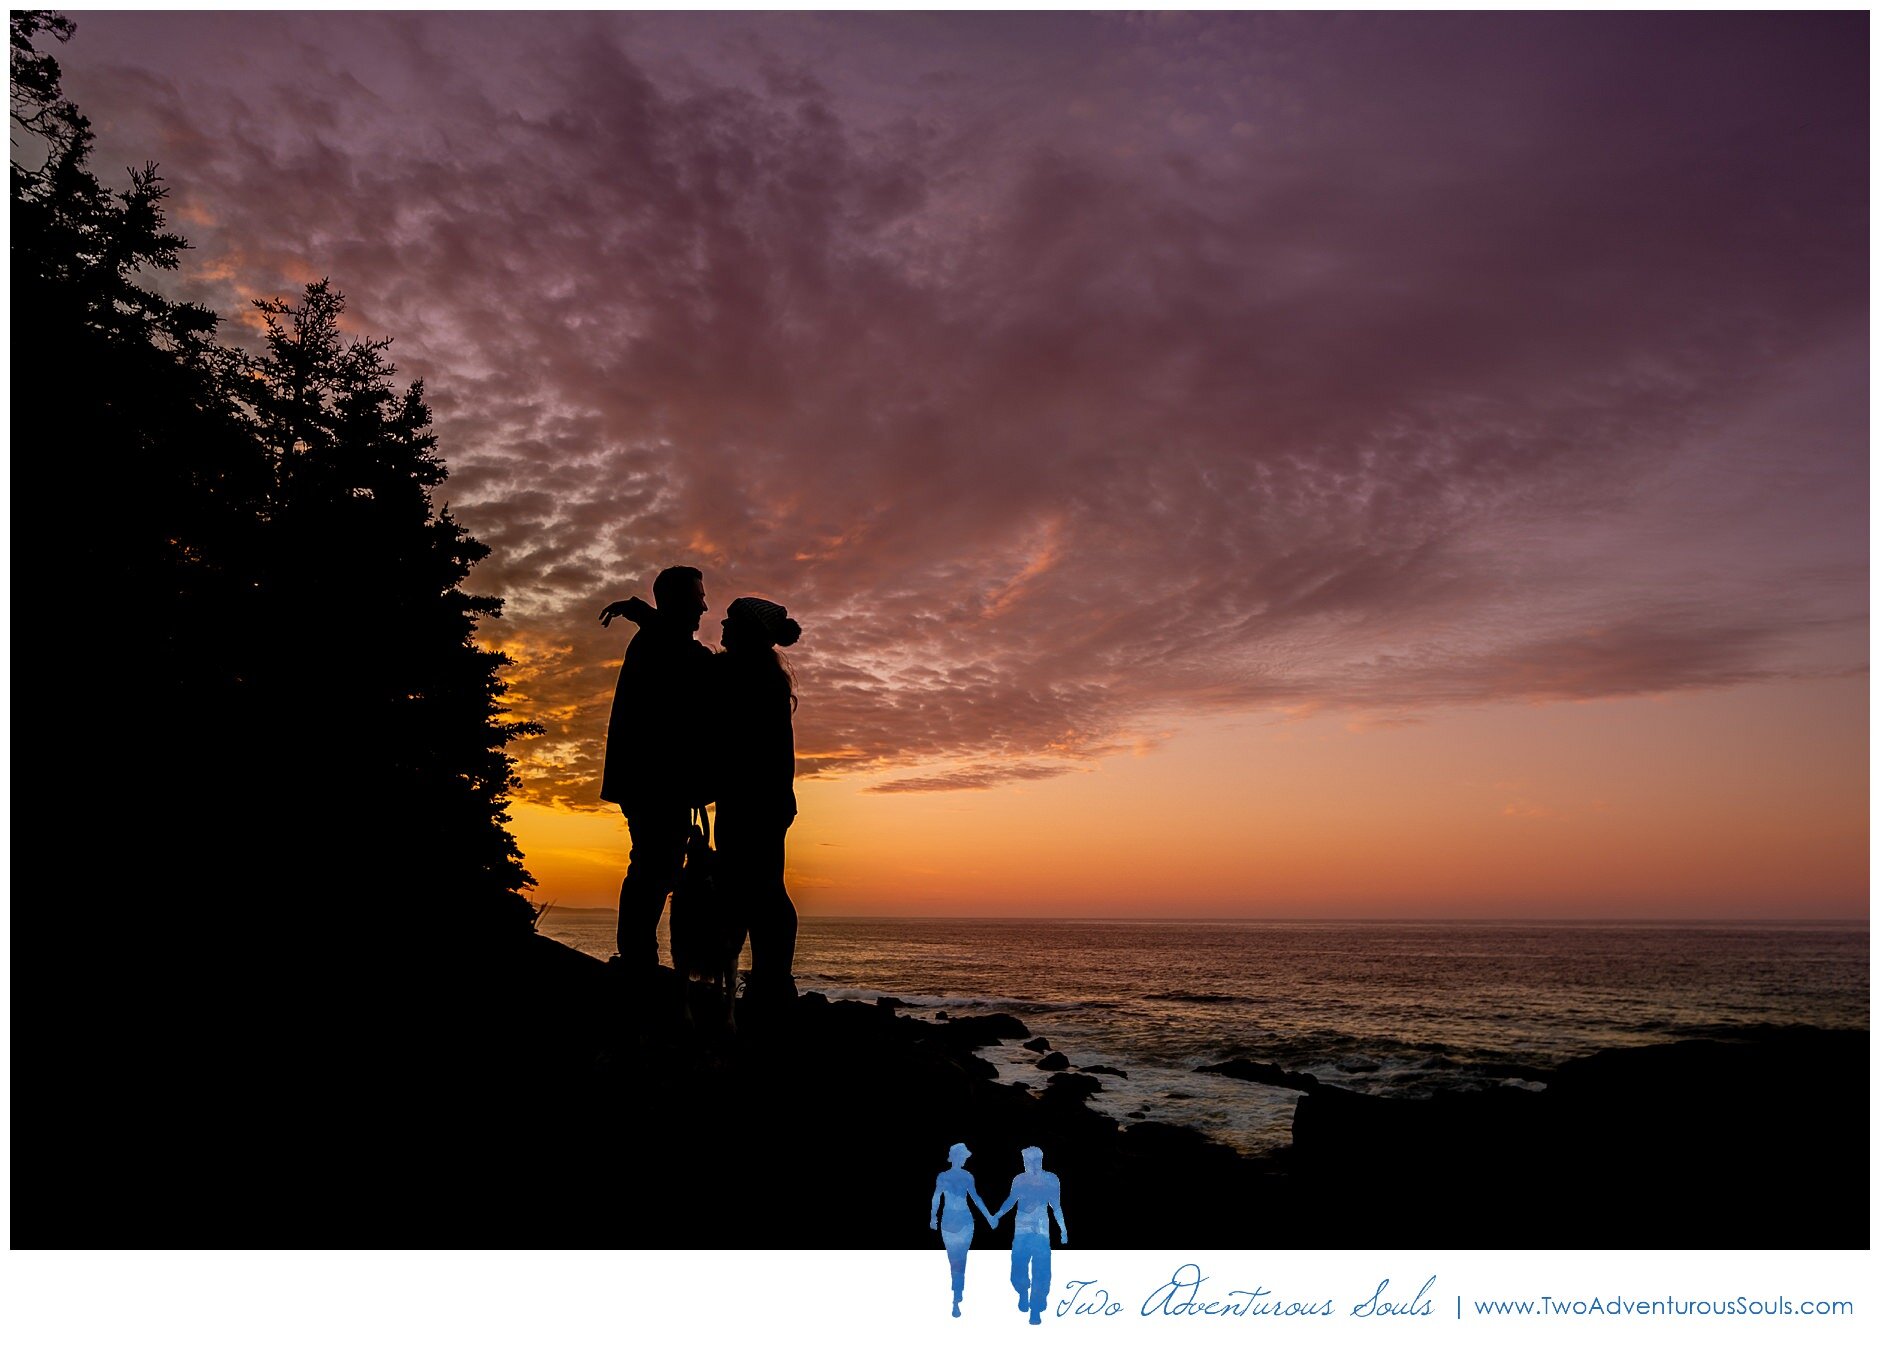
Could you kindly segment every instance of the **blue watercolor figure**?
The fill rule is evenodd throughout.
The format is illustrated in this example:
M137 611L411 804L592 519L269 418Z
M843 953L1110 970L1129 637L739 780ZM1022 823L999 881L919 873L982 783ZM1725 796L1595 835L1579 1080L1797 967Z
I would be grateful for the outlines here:
M1009 1195L992 1219L994 1225L1016 1205L1011 1262L1011 1281L1017 1292L1019 1310L1029 1312L1030 1325L1038 1325L1050 1291L1050 1215L1056 1216L1060 1243L1068 1244L1068 1232L1060 1200L1060 1184L1057 1175L1042 1170L1042 1150L1035 1146L1024 1149L1021 1155L1025 1170L1012 1181Z
M939 1228L947 1252L951 1271L953 1293L952 1316L959 1318L967 1254L974 1232L971 1204L976 1204L989 1223L996 1221L977 1191L973 1177L963 1168L971 1153L964 1143L955 1143L949 1150L950 1169L938 1174L930 1214L930 1228Z

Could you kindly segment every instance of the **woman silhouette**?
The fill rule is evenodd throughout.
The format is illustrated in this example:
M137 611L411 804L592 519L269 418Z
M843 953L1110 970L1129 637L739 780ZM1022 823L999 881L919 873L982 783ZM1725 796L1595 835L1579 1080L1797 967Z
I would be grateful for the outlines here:
M950 1169L938 1174L930 1214L930 1228L939 1228L950 1264L953 1292L952 1316L960 1316L966 1258L974 1232L971 1204L977 1204L981 1214L991 1223L994 1217L979 1195L972 1175L963 1169L971 1153L964 1143L955 1143L949 1150ZM941 1218L943 1201L945 1206L943 1222Z
M791 676L775 649L796 643L802 628L779 604L755 597L739 597L728 608L722 624L723 651L713 658L717 739L717 871L719 887L749 925L753 969L745 997L762 1009L788 1005L796 996L792 969L798 917L783 883L785 835L796 815L792 715L797 703Z

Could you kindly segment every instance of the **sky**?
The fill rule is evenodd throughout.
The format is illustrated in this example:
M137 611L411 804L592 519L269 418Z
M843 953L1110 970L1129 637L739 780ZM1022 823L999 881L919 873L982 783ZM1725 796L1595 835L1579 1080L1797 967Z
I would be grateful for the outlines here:
M1866 918L1868 863L1868 20L1865 13L616 14L76 13L65 86L99 131L98 168L159 163L190 251L176 286L247 335L247 303L327 276L434 406L451 513L494 550L470 584L508 602L481 635L511 656L512 707L548 730L520 746L515 827L544 902L611 906L628 853L624 819L597 799L607 713L626 633L596 616L676 561L704 570L712 621L740 593L780 600L797 619L799 797L788 883L803 914Z

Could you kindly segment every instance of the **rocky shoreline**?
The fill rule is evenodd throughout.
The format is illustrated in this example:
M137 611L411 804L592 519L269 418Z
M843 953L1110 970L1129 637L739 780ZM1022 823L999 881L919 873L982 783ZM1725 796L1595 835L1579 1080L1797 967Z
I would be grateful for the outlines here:
M534 1175L483 1184L473 1214L444 1213L438 1225L455 1242L573 1247L928 1248L931 1187L951 1142L966 1141L983 1196L997 1203L1026 1145L1037 1144L1062 1179L1078 1245L1102 1248L1194 1247L1863 1248L1868 1245L1868 1032L1780 1027L1600 1053L1541 1074L1543 1091L1508 1087L1416 1100L1366 1096L1255 1063L1211 1070L1301 1090L1291 1148L1248 1158L1187 1128L1147 1119L1120 1126L1084 1102L1115 1069L1082 1069L1010 1015L918 1021L895 1006L804 996L788 1016L742 1013L735 1029L682 1015L683 996L667 971L652 994L634 993L606 964L539 936L494 962L483 981L535 1015L534 1043L499 1042L462 1053L459 1116L487 1132L526 1119ZM996 1044L1027 1044L1052 1063L1042 1091L1003 1081L979 1051Z

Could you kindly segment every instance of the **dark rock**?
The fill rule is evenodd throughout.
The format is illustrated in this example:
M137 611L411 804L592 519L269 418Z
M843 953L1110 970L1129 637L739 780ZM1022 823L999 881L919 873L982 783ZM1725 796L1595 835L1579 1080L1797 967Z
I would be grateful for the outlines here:
M425 1066L361 1097L342 1062L305 1078L308 1109L346 1102L332 1130L372 1126L394 1147L425 1147L428 1155L381 1168L382 1154L357 1166L378 1181L299 1202L286 1218L270 1198L266 1225L218 1229L228 1236L283 1234L305 1241L395 1240L412 1220L443 1245L546 1241L563 1247L932 1249L922 1206L954 1140L975 1148L981 1190L1002 1190L1024 1147L1037 1145L1073 1200L1083 1246L1142 1250L1235 1248L1868 1249L1869 1035L1864 1031L1734 1030L1686 1042L1597 1054L1524 1077L1549 1083L1542 1093L1504 1087L1425 1098L1371 1097L1319 1083L1297 1099L1294 1147L1252 1158L1134 1108L1125 1123L1085 1102L1099 1084L1091 1073L1061 1070L1038 1092L972 1053L975 1045L1029 1036L1017 1022L937 1023L809 993L777 1024L709 1034L683 1022L669 972L629 997L602 964L540 939L527 949L454 972L426 1031ZM655 1168L650 1177L594 1177L573 1195L546 1184L539 1161L517 1156L544 1127L589 1130L609 1146L609 1164ZM860 1244L846 1221L803 1223L801 1186L861 1183L915 1212L877 1217ZM768 1163L792 1167L789 1178L748 1174ZM1155 1097L1159 1110L1191 1096L1179 1089Z
M1037 1060L1035 1065L1041 1070L1052 1072L1062 1071L1070 1067L1070 1062L1067 1056L1060 1052L1052 1052Z
M937 1036L920 1038L914 1043L912 1051L951 1066L975 1079L997 1080L1000 1072L994 1064L969 1051L957 1048Z
M888 1017L881 1009L873 1005L855 1000L840 1000L829 1003L829 1009L833 1014L840 1018L870 1025L878 1024Z
M896 1008L906 1008L907 1003L898 998L886 995L877 997L875 1002L876 1006L892 1010Z
M1081 1100L1101 1091L1103 1087L1097 1079L1082 1073L1056 1072L1048 1079L1047 1093L1062 1098Z
M1225 1062L1200 1066L1196 1071L1217 1074L1245 1081L1303 1091L1317 1090L1320 1085L1318 1078L1310 1073L1298 1073L1287 1071L1273 1064L1255 1062L1245 1059L1233 1059Z
M1079 1069L1087 1073L1109 1075L1120 1078L1127 1079L1127 1073L1114 1067L1105 1065L1092 1065Z
M1032 1051L1042 1053L1050 1051L1051 1045L1048 1040L1041 1036L1028 1039L1022 1046Z
M1490 1062L1479 1065L1476 1069L1485 1076L1499 1080L1505 1079L1544 1082L1552 1075L1551 1070L1527 1064L1503 1063Z
M948 1021L940 1033L943 1041L954 1046L969 1049L990 1046L1005 1039L1023 1039L1029 1037L1029 1030L1017 1018L1004 1014L956 1018Z
M996 1081L1001 1073L994 1063L971 1054L955 1055L955 1061L971 1076L977 1079L987 1081Z
M1205 1148L1219 1148L1204 1135L1193 1129L1152 1120L1146 1120L1127 1127L1122 1133L1126 1141L1135 1151L1162 1156L1188 1158L1200 1153Z
M936 1011L935 1019L941 1022L945 1022L949 1020L949 1016L948 1012L944 1010Z
M1302 1095L1294 1112L1293 1149L1304 1192L1333 1217L1377 1208L1351 1180L1352 1168L1364 1167L1363 1184L1396 1186L1396 1210L1422 1241L1543 1246L1610 1244L1738 1248L1867 1247L1868 1033L1787 1027L1744 1029L1732 1036L1605 1051L1561 1064L1540 1092L1505 1085L1420 1099L1377 1097L1323 1085ZM1805 1195L1732 1196L1719 1190L1754 1175L1805 1174L1852 1188L1861 1213L1839 1213L1825 1201ZM1489 1197L1456 1197L1455 1185L1510 1185L1539 1176L1548 1187L1549 1209L1538 1217L1512 1217Z

